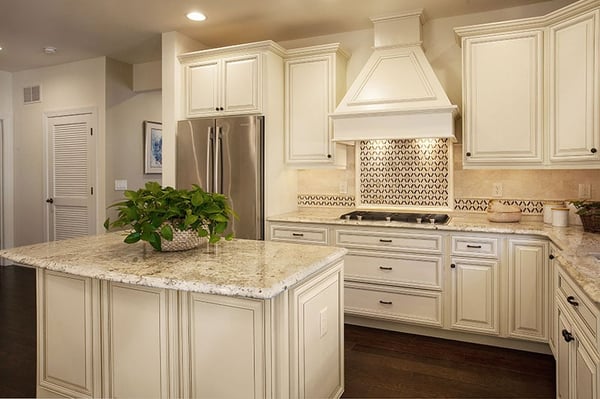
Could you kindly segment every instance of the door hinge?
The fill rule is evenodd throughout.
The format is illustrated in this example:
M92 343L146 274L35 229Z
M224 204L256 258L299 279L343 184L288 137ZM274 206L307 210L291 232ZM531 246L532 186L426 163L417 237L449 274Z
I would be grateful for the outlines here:
M90 128L90 135L93 136L93 128Z
M90 187L90 192L92 196L94 194L94 190L93 187Z

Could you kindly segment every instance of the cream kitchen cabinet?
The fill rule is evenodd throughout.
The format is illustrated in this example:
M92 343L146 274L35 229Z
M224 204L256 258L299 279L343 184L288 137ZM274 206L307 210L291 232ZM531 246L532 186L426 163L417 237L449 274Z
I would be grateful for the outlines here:
M327 226L317 225L303 225L295 223L286 224L278 223L269 223L267 229L268 239L275 241L298 243L307 243L321 245L330 245L329 240L329 229Z
M549 107L550 161L554 163L600 160L600 133L599 118L600 100L599 96L600 72L600 10L593 10L553 24L549 27Z
M406 322L411 324L431 326L441 328L443 324L443 288L444 284L443 263L443 239L441 235L403 230L393 230L340 228L335 231L335 245L346 247L349 251L345 259L345 311L347 315Z
M463 163L465 168L600 168L600 111L599 66L600 44L600 5L592 0L581 0L544 16L496 23L456 28L455 31L463 48Z
M180 55L179 59L183 67L184 113L188 118L263 113L266 93L270 91L265 88L267 81L266 75L270 58L281 58L286 51L271 41L260 42L222 48L205 50Z
M557 258L559 251L557 247L551 242L549 244L548 266L548 271L550 274L550 283L548 299L549 299L548 311L549 315L549 325L548 342L551 350L556 359L557 354L558 330L555 310L556 306L555 292L558 285L558 262Z
M485 236L465 236L456 234L451 237L452 246L450 272L451 329L494 335L500 335L500 323L499 314L500 304L499 247L498 238Z
M332 142L332 122L329 117L345 93L346 65L348 56L337 44L332 44L289 50L285 60L285 125L286 147L286 161L290 166L303 167L334 166L344 167L346 163L346 150L344 145Z
M38 397L105 397L206 398L229 397L286 398L340 397L344 388L343 353L343 261L334 261L272 298L262 299L206 294L122 283L39 269L37 273L38 315Z
M541 165L543 160L543 85L543 29L497 34L484 34L463 39L463 127L464 131L463 160L465 166L502 164Z
M557 270L555 301L555 320L557 331L556 345L557 399L598 399L600 382L600 358L599 354L600 344L600 309L576 287L574 283L559 266Z
M550 274L548 270L548 240L524 239L510 238L508 244L508 335L517 338L535 340L543 342L548 342L548 303Z

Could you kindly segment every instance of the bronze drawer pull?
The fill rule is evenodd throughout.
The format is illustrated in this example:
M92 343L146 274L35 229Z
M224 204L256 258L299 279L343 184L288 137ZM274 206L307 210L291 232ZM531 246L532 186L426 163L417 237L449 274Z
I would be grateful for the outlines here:
M391 267L379 266L379 269L382 270L393 270L393 268Z
M468 244L466 245L468 249L469 248L480 249L483 247L480 245L474 245Z
M568 303L575 307L579 306L579 303L574 299L576 298L572 296L568 296L566 299Z
M390 239L379 239L380 242L385 243L392 243L392 240Z
M388 305L392 305L392 301L388 301L380 300L379 301L380 304Z
M565 341L568 342L573 341L574 339L573 335L567 330L565 329L562 330L562 335Z
M298 237L302 237L305 235L302 233L292 233L293 236Z

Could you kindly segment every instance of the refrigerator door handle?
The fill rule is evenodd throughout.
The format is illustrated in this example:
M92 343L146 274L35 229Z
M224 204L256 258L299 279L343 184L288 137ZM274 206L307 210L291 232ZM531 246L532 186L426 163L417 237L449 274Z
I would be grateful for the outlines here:
M211 181L211 167L212 153L214 145L214 133L212 127L208 127L207 138L207 142L210 145L207 145L206 166L206 185L207 183L206 191L209 192L213 191L213 181Z
M223 193L223 174L222 165L223 159L222 146L223 148L222 138L223 134L221 125L217 127L217 132L215 158L215 173L214 192Z

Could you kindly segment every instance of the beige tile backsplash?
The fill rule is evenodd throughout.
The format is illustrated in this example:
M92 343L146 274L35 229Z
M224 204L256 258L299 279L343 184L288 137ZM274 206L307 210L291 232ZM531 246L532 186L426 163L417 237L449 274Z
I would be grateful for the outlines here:
M572 199L578 198L578 184L591 184L592 199L600 201L600 169L586 170L463 170L461 157L462 149L462 144L454 144L454 169L453 174L454 198L492 198L492 183L501 183L503 187L503 199L557 200ZM348 147L348 165L346 169L326 169L304 170L299 171L298 178L299 194L324 195L338 196L343 195L356 195L355 179L357 171L354 162L355 147ZM347 186L347 193L340 193L340 185L344 181Z

